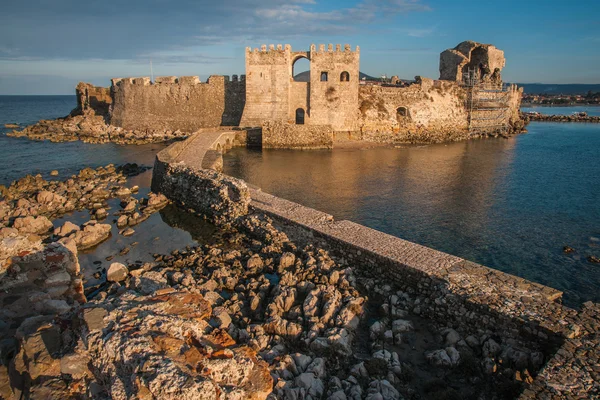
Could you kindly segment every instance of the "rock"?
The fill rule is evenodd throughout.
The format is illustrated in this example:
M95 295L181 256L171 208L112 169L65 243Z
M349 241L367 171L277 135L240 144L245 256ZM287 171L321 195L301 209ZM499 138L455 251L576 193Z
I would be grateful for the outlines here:
M445 349L441 349L439 350L432 351L424 353L426 358L429 363L435 366L442 367L448 367L452 366L452 361Z
M295 263L296 258L294 254L289 252L286 252L281 255L279 263L279 271L280 273L285 270L294 265Z
M217 328L224 329L228 329L231 324L232 320L225 307L217 307L213 309L213 321L212 325Z
M456 348L452 347L447 347L445 350L451 361L452 366L455 366L459 364L460 360L460 354Z
M569 254L575 252L575 248L574 250L573 248L569 246L565 246L563 247L563 251L565 254Z
M111 282L119 282L123 281L128 277L129 271L127 267L123 264L116 262L110 265L107 272L107 280Z
M128 216L124 215L120 215L117 221L117 227L120 228L127 226L128 222Z
M67 201L64 197L52 192L45 190L41 190L36 197L37 202L41 204L54 204L61 205L63 204Z
M600 258L599 258L595 256L591 256L591 255L587 257L587 261L591 263L600 263Z
M81 250L90 248L104 241L110 237L111 231L111 226L108 224L99 224L94 221L90 221L83 225L83 229L74 233L73 239L74 239L78 249Z
M392 322L392 330L394 334L406 332L408 332L414 329L412 322L411 322L407 320L399 319Z
M69 221L66 221L61 227L54 229L54 235L61 237L65 237L70 235L75 232L80 230L80 226L76 225Z
M482 351L484 356L488 357L492 357L496 356L500 353L501 349L501 346L492 339L490 337L483 345Z
M16 218L13 224L13 228L18 229L20 233L44 234L53 228L53 225L47 217L43 216L34 217L32 216L25 216L27 217Z
M255 254L249 258L246 264L247 271L248 270L254 272L258 272L264 265L264 263L262 259L259 254Z
M123 187L119 188L115 191L115 196L119 197L123 197L131 195L131 193L130 189Z
M97 220L101 220L104 219L108 216L108 212L103 208L98 208L94 214L94 215Z
M167 280L161 273L154 271L144 273L141 277L132 277L130 283L133 288L143 294L147 295L152 294L156 291L167 287Z
M60 370L61 374L70 375L74 379L78 379L82 378L87 375L88 375L89 371L87 366L89 361L89 356L83 354L73 353L63 356L60 360Z
M153 209L155 210L163 207L168 203L168 199L162 194L156 194L151 192L148 196L148 200L147 204L148 208Z
M384 324L380 321L376 321L370 328L370 336L372 340L376 340L380 338L384 332L385 328Z
M50 173L51 176L58 176L59 174L60 173L56 170L52 170Z
M294 383L299 387L305 389L306 395L311 397L315 399L319 399L323 396L324 388L323 382L319 379L315 377L314 373L302 373L296 378Z
M461 339L460 335L453 329L448 329L445 334L445 345L448 346L453 346L457 344Z
M367 392L366 400L375 400L379 399L384 400L398 400L402 399L400 394L393 386L388 380L377 380L370 383Z
M126 237L132 236L135 232L135 230L131 228L128 228L121 232L121 234Z
M92 308L86 308L82 310L82 317L86 325L89 332L101 330L106 326L105 319L108 314L104 308L98 307Z

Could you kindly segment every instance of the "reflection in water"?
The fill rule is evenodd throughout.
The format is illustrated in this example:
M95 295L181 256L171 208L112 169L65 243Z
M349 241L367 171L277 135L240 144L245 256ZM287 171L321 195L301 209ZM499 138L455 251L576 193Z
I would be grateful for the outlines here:
M508 139L489 139L438 145L399 148L343 149L328 151L303 151L234 149L225 156L225 172L244 179L268 192L332 214L337 219L348 219L370 227L566 291L565 302L573 305L590 299L599 301L600 269L584 260L587 255L600 253L600 207L596 204L600 194L600 163L596 162L600 145L600 127L587 125L549 124L530 124L529 134ZM563 255L562 248L566 244L579 250L575 255Z

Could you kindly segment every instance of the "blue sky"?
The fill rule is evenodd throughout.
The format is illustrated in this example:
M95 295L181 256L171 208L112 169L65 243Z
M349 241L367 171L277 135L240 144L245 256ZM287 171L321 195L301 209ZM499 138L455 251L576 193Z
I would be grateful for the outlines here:
M523 0L519 1L362 0L332 1L308 0L226 0L214 1L120 0L87 1L77 0L6 1L0 14L0 94L72 94L77 83L81 80L108 87L111 77L150 76L149 59L153 60L154 75L199 75L203 81L211 74L244 74L244 50L246 46L258 47L262 44L290 43L295 50L308 49L311 43L348 43L361 46L361 71L377 77L382 74L411 78L417 75L438 78L439 53L465 40L491 43L504 50L508 62L503 74L505 81L555 83L600 83L600 1Z

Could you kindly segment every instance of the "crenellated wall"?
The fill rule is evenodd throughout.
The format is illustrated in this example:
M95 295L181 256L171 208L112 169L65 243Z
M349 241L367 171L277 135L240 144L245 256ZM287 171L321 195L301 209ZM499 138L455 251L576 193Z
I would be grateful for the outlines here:
M178 130L191 133L201 128L238 125L244 108L245 98L245 81L244 76L239 80L235 74L231 82L227 76L211 76L205 84L197 76L171 77L157 77L153 84L148 77L134 78L118 78L112 80L111 93L113 101L111 108L111 124L127 129L144 130Z
M247 74L246 95L246 105L241 123L242 126L260 126L267 121L295 124L297 110L302 109L304 113L304 125L329 125L336 131L351 131L356 129L357 116L360 52L358 46L354 52L349 45L311 45L310 51L294 52L290 45L279 44L246 49L246 70ZM297 60L305 58L310 62L310 82L299 82L294 80L293 67Z

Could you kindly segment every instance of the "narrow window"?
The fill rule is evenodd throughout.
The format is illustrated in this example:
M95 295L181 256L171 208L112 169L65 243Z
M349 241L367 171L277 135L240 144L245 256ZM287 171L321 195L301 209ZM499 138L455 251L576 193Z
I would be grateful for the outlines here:
M397 116L400 117L407 117L408 115L408 111L406 107L401 107L397 108Z
M346 71L345 71L341 73L340 77L340 81L343 82L348 82L350 80L350 76L348 72Z
M301 108L298 108L296 111L296 124L304 124L305 116L305 110Z
M321 75L320 80L323 82L327 82L328 80L328 73L326 72L322 72Z

